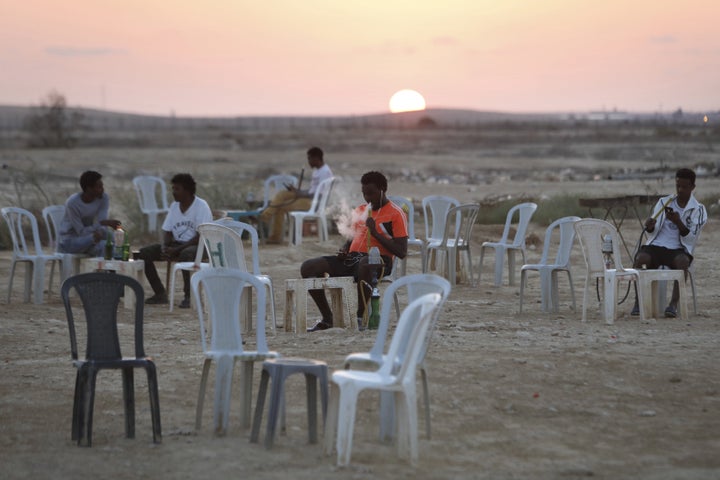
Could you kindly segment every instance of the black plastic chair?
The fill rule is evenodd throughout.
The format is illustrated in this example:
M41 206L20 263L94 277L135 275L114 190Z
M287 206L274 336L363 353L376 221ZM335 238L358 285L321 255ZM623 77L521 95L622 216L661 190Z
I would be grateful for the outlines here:
M134 368L144 368L147 372L154 443L161 443L161 426L156 368L154 362L145 355L143 345L143 322L144 290L138 281L133 278L108 272L82 274L68 278L62 285L61 294L68 321L73 363L77 369L72 422L72 440L77 440L78 445L82 445L85 439L87 447L92 445L92 424L96 379L99 369L122 369L126 437L135 438ZM136 298L134 334L135 358L122 358L117 325L117 313L120 300L126 286L132 289ZM87 347L84 360L78 359L77 338L70 298L70 292L73 287L77 291L85 313L87 330Z

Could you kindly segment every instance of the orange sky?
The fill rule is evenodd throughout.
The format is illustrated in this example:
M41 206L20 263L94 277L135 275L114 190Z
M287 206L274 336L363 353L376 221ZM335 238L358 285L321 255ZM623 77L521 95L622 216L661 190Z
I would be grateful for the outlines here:
M153 114L202 115L340 115L387 112L389 98L397 89L412 88L423 94L428 106L521 112L617 109L639 111L675 110L717 111L720 107L720 1L716 0L468 0L171 0L0 0L0 104L35 105L53 88L65 95L71 105Z

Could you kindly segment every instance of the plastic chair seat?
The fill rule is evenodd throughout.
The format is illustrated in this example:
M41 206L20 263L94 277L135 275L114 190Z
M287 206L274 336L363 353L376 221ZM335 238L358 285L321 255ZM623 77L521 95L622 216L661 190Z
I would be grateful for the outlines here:
M159 177L146 175L133 178L133 184L135 188L140 208L143 214L148 216L148 231L153 232L157 231L157 220L159 215L166 214L170 211L167 204L167 188L163 179Z
M586 264L586 273L583 303L582 321L586 321L588 300L590 295L591 280L602 279L603 312L606 324L613 324L617 314L617 302L620 279L639 282L640 278L639 270L633 269L627 269L622 266L620 246L621 242L617 229L611 224L603 220L591 218L584 218L574 223L574 228L581 245ZM607 235L611 236L612 246L612 262L615 268L607 268L602 250L602 238ZM638 288L638 300L641 320L646 319L642 288Z
M289 212L292 226L290 230L292 237L291 242L294 246L302 244L303 230L303 223L307 220L316 220L318 223L318 229L320 236L320 241L324 242L328 240L329 236L327 220L325 213L326 207L335 179L333 176L322 181L314 193L310 208L306 211L293 211Z
M527 281L527 274L531 271L536 271L540 274L541 307L544 312L559 311L559 298L558 277L559 272L567 272L572 301L572 308L575 312L576 306L574 289L570 267L570 256L574 241L575 233L573 225L580 217L571 216L558 219L551 223L546 230L542 256L539 264L526 264L521 267L520 292L520 313L522 313L524 291ZM559 235L558 247L554 261L550 262L550 246L553 234L556 229Z
M527 230L532 216L537 208L537 204L530 202L526 202L514 206L508 211L501 240L497 242L492 242L486 241L481 244L480 257L480 265L478 277L478 284L481 277L485 250L492 248L495 252L495 260L494 283L497 286L502 285L502 280L504 269L504 259L506 252L508 259L508 279L509 285L515 285L515 255L518 250L521 253L524 265L526 262L526 252L525 239ZM510 230L516 211L518 214L518 219L516 232L511 242L510 239Z
M130 277L105 273L87 273L71 277L64 282L61 291L69 327L73 364L76 368L76 378L73 408L71 438L80 445L84 443L88 446L92 446L92 426L97 372L104 369L120 369L122 373L122 382L126 437L135 438L134 368L142 368L146 371L150 402L150 410L154 443L161 443L161 424L156 366L153 361L145 355L143 345L143 316L144 290L138 281ZM121 355L117 323L117 312L121 295L125 288L132 290L136 299L135 306L134 333L135 357L125 358ZM87 344L86 359L79 359L75 326L70 297L72 288L76 291L81 300L86 320Z
M431 439L430 395L424 359L440 314L452 288L450 282L440 276L432 274L416 274L399 278L389 285L384 292L381 304L380 321L375 341L370 351L354 353L347 356L344 361L344 368L348 369L365 368L372 368L376 369L389 359L384 351L390 321L391 299L395 300L395 306L400 318L398 294L403 289L407 290L408 304L428 293L437 293L441 295L440 303L431 322L425 344L418 361L423 391L423 400L425 408L426 437ZM385 440L394 436L394 412L392 395L380 394L380 413L381 417L380 434L380 439Z
M326 419L328 398L328 368L326 363L321 361L298 358L279 358L264 361L253 422L250 442L254 443L258 442L260 428L267 390L268 383L272 378L272 387L266 427L265 447L269 449L273 446L278 416L282 415L281 428L285 432L284 412L285 404L285 380L291 375L298 373L304 374L306 379L307 408L309 436L309 443L313 444L318 442L317 429L317 385L319 381L323 425Z
M0 211L8 226L13 246L13 251L11 261L11 269L8 284L7 303L10 303L12 285L17 264L22 263L26 264L24 291L24 302L30 302L32 293L32 303L37 304L43 304L46 265L50 263L51 271L51 278L56 261L61 269L63 255L58 253L46 254L42 248L37 220L31 212L22 208L10 207L4 207ZM32 239L26 238L24 227L30 226ZM48 288L48 293L51 294L51 288Z
M441 301L441 295L436 293L423 296L415 300L403 311L392 339L387 355L390 360L386 361L375 371L342 370L332 373L332 391L326 424L325 443L325 454L331 453L334 438L337 452L337 466L344 466L349 463L352 447L352 440L356 414L358 397L361 391L369 389L392 393L395 403L398 430L397 445L399 456L409 456L411 464L416 465L418 457L416 385L415 378L416 370L425 342L426 335Z
M442 239L437 242L429 242L426 248L429 251L438 251L438 258L436 268L439 273L444 275L447 271L447 277L452 286L456 284L458 275L457 266L461 259L460 253L464 253L464 260L471 284L473 284L473 270L470 243L472 236L472 231L480 208L479 204L465 204L450 208L447 213L447 218L445 222L445 228Z
M266 302L265 285L252 274L235 268L214 267L200 270L191 277L192 293L198 306L198 315L204 359L196 412L196 430L200 430L205 393L211 364L216 363L213 418L213 427L216 434L223 435L228 429L232 380L235 362L239 360L241 364L240 421L241 427L246 428L250 426L252 391L254 363L278 356L278 352L268 350L265 334L265 306ZM255 288L258 299L257 314L256 349L251 351L245 350L243 346L240 314L245 296L241 293L248 286ZM206 312L210 326L206 325Z

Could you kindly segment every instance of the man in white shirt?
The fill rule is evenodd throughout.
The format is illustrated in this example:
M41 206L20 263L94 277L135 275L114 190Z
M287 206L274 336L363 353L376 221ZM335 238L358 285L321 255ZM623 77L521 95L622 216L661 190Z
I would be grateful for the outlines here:
M195 195L196 189L196 184L191 174L176 174L171 181L174 201L171 205L162 226L164 237L162 244L155 244L142 248L139 253L139 258L145 261L145 274L155 294L146 300L146 304L168 304L167 292L160 279L153 262L161 260L186 261L194 261L199 243L199 236L197 229L200 224L212 222L212 212L206 201ZM183 308L190 308L190 272L182 270L184 285L184 298L178 307Z
M313 170L310 188L306 190L300 190L291 185L286 186L287 190L278 192L267 207L260 215L262 221L270 224L270 231L266 243L280 243L283 235L284 222L287 212L309 210L315 192L322 181L333 177L330 167L324 163L324 153L319 147L312 147L307 152L307 159L310 166Z
M652 216L646 220L645 227L648 237L646 244L641 247L635 258L634 268L656 269L662 266L687 271L693 259L694 248L701 231L707 220L707 214L704 206L696 200L693 194L696 176L693 170L683 168L676 171L676 195L669 195L660 199L654 207ZM670 303L665 310L665 317L673 318L677 316L677 303L679 299L678 287L675 281ZM637 298L631 315L639 315Z

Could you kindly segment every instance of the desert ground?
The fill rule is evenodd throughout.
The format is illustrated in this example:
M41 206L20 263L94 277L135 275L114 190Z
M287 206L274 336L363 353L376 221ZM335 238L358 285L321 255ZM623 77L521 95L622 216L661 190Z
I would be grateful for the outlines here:
M287 380L287 435L278 437L272 450L248 442L250 432L239 427L236 383L228 434L215 437L211 428L212 400L206 399L203 429L195 432L194 419L202 362L197 312L150 305L145 309L145 349L158 365L163 442L153 445L146 385L143 374L136 374L136 439L125 439L119 373L105 370L98 377L92 448L77 447L70 438L74 370L70 361L67 325L56 278L44 305L22 303L23 267L16 272L10 303L5 301L12 252L0 250L0 432L0 479L70 478L89 474L113 478L229 478L239 476L273 479L389 478L476 479L576 479L580 478L707 479L720 477L720 322L720 282L712 266L720 260L716 246L720 239L716 209L712 207L696 253L697 311L688 320L657 318L642 320L630 316L631 301L621 303L617 322L606 325L592 296L587 322L580 322L585 266L578 243L571 256L577 309L573 311L567 280L561 276L560 312L543 314L539 304L539 276L530 275L522 314L519 310L519 285L492 285L493 258L486 258L477 284L480 243L499 239L503 225L476 225L472 246L476 282L456 285L440 318L427 359L431 398L432 438L428 439L420 421L419 462L415 468L397 457L394 446L378 441L377 394L366 392L360 398L350 467L337 468L334 456L323 456L321 444L308 444L304 384L300 375ZM535 153L535 146L507 144L474 150L427 148L367 151L311 137L275 150L155 148L48 150L1 150L3 207L19 197L27 204L37 200L39 184L48 203L61 203L74 189L79 172L92 167L102 172L112 202L111 213L132 227L134 248L153 240L153 235L141 234L130 180L134 175L189 171L199 180L198 193L219 209L239 206L218 203L240 202L249 187L258 190L262 177L274 172L297 173L304 164L304 150L313 143L325 148L327 162L344 179L335 202L360 203L358 176L370 168L388 172L391 192L418 200L432 192L452 195L464 202L551 197L562 193L590 197L673 192L674 168L709 164L717 154L684 152L678 145L633 145L642 155L626 154L622 143L584 145L589 154L552 154L546 141L544 153ZM375 332L337 329L309 334L282 332L268 338L270 348L282 354L324 360L335 370L349 353L370 350ZM324 244L309 236L301 246L261 245L261 268L273 278L278 316L284 311L284 279L299 277L299 264L308 257L333 253L344 240L336 234ZM545 224L531 223L527 263L540 259ZM718 176L699 176L696 193L700 199L720 191ZM641 233L640 222L630 212L621 229L632 249ZM408 273L420 272L420 257L415 250L408 260ZM12 174L32 167L33 177L22 185ZM416 215L416 234L423 237L423 218ZM119 321L129 326L129 316L123 310ZM620 155L593 155L604 148ZM257 393L259 370L257 366L253 396ZM318 318L311 307L308 318Z

